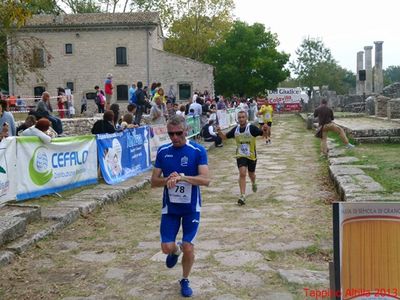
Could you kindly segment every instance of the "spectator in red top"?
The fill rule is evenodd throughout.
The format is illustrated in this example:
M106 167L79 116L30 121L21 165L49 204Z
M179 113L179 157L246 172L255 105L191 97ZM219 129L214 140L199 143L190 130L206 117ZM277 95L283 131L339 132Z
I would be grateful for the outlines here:
M106 99L106 110L109 110L112 98L113 91L112 78L113 77L111 73L108 73L105 82L105 90L104 88Z

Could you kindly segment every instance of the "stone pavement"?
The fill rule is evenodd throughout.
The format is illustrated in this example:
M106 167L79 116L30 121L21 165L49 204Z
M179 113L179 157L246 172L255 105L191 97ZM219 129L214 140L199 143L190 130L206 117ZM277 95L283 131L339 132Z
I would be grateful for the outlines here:
M258 159L257 170L258 192L253 194L249 184L247 204L241 208L236 204L239 191L237 182L238 172L233 156L235 147L232 140L226 142L223 148L212 149L209 153L209 163L212 180L210 187L203 187L203 208L200 229L196 245L196 261L190 278L196 299L305 299L303 288L329 288L328 273L328 261L332 259L332 243L331 206L326 204L339 199L328 177L326 162L318 160L318 146L311 132L306 131L301 119L293 115L282 115L274 121L272 145L266 145L260 137L257 146ZM13 263L3 267L0 276L0 299L61 299L65 300L94 299L179 299L178 281L181 275L180 264L172 270L165 268L165 256L160 252L159 237L159 224L162 189L152 189L146 184L148 173L139 178L116 186L99 185L75 195L71 201L88 203L77 208L75 203L70 215L69 226L62 230L54 230L39 242L27 245ZM53 223L46 223L54 227L61 227L56 208L50 206L43 208ZM90 201L103 201L101 206L90 206ZM30 228L32 235L38 234L36 228ZM103 205L113 201L114 205ZM79 212L85 218L78 218Z

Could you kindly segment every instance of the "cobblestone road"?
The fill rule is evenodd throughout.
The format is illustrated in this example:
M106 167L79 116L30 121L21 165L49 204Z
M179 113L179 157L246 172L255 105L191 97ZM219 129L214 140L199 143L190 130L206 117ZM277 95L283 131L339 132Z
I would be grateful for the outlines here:
M324 162L318 160L318 148L311 132L306 131L300 118L292 115L283 115L276 118L273 128L272 145L266 145L260 137L257 144L258 158L257 172L258 192L252 193L249 183L247 189L247 204L242 207L236 205L239 191L237 182L238 174L234 157L234 141L228 141L223 148L212 149L209 154L212 183L209 188L203 188L203 209L200 230L196 246L196 261L190 278L195 299L305 299L303 288L328 288L328 260L332 258L331 241L331 206L326 204L337 199L329 180ZM159 222L161 189L151 189L147 186L119 203L107 206L86 218L80 220L48 239L41 242L10 265L1 269L0 280L0 299L62 299L66 300L91 299L179 299L180 263L172 270L165 268L165 257L159 250Z

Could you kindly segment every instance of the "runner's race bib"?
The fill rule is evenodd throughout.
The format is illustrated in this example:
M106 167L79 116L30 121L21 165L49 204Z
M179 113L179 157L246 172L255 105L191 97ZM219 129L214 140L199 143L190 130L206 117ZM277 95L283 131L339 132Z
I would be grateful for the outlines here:
M271 117L271 114L270 113L266 113L265 116L265 117L268 121Z
M246 143L242 143L241 145L240 143L239 150L239 154L242 155L246 156L250 156L251 152L250 154L250 144Z
M175 187L171 188L168 189L169 197L171 203L176 203L187 204L191 203L192 188L192 184L185 182L178 182Z

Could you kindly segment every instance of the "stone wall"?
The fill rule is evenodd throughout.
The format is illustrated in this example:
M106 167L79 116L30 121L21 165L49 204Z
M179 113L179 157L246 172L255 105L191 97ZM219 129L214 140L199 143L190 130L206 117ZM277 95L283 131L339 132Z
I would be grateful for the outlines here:
M400 98L396 98L398 99L393 99L388 101L387 108L387 117L390 119L400 119Z
M97 116L90 118L80 118L66 119L62 119L63 129L63 133L67 136L73 136L91 134L91 129L93 125L97 120L102 119L102 115L97 115ZM18 121L20 122L16 122L16 126L18 127L24 121Z
M388 113L387 109L388 105L388 100L389 102L390 98L383 96L379 95L381 96L376 97L375 102L375 115L378 117L387 117L387 113Z
M400 98L400 82L395 82L397 83L394 83L385 87L382 91L382 95L391 98Z

